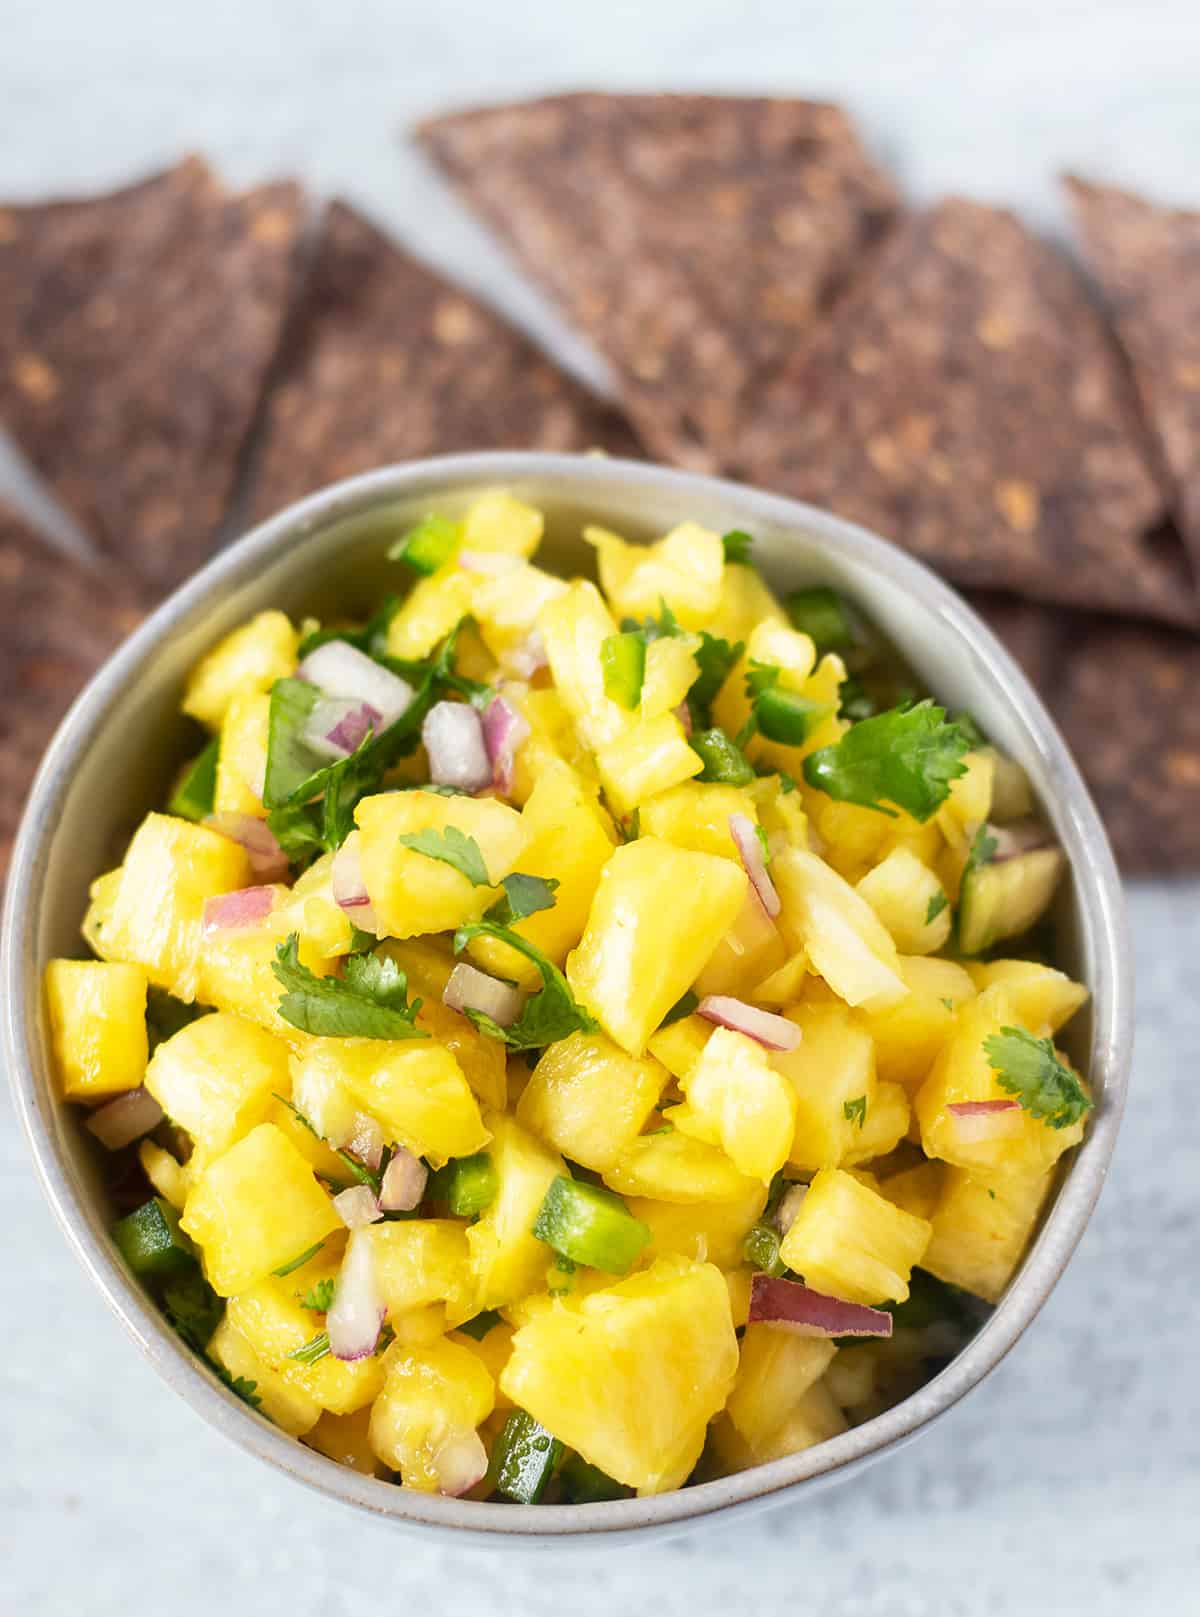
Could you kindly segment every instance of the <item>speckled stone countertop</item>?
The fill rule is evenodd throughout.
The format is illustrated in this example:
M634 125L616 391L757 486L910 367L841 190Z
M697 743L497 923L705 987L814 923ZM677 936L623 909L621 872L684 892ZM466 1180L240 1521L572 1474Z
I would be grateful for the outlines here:
M5 1096L0 1103L0 1207L7 1306L0 1350L0 1562L4 1609L29 1617L123 1617L155 1609L180 1617L408 1612L528 1617L807 1611L838 1617L1107 1617L1200 1611L1200 1398L1190 1374L1200 1333L1200 1133L1195 1095L1200 1062L1200 884L1140 884L1129 893L1138 967L1138 1042L1130 1106L1108 1188L1074 1262L1031 1332L982 1389L908 1450L808 1505L641 1550L528 1555L430 1546L316 1499L213 1434L142 1364L77 1267L39 1194ZM843 97L916 197L956 188L1015 205L1043 228L1062 229L1052 174L1066 165L1195 204L1200 133L1200 15L1188 0L973 4L693 0L565 6L449 0L428 9L382 1L210 0L202 7L149 7L140 0L6 0L0 74L0 197L18 198L115 183L198 146L236 181L292 169L321 190L340 190L498 302L591 376L601 374L396 136L407 120L441 105L572 86L769 89ZM0 450L0 485L29 495Z

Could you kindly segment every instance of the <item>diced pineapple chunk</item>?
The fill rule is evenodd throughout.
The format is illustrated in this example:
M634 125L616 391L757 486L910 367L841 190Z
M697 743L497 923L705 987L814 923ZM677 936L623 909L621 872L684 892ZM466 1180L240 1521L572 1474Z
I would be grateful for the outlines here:
M452 1325L520 1298L543 1287L548 1254L546 1246L532 1235L532 1226L552 1181L566 1170L561 1157L541 1144L511 1116L489 1113L486 1121L493 1133L489 1151L498 1186L496 1198L467 1232L474 1291L466 1301L449 1311Z
M787 622L784 612L758 569L752 566L728 565L723 569L720 600L716 613L706 626L708 632L731 643L745 642L754 628L761 622L770 621L785 627Z
M293 1070L298 1095L318 1072L341 1083L382 1127L385 1137L439 1166L452 1157L469 1155L485 1146L489 1137L476 1100L457 1061L448 1049L431 1039L399 1041L324 1038L312 1040L301 1053Z
M382 1476L385 1469L369 1445L370 1408L364 1408L350 1415L340 1416L324 1413L314 1427L306 1434L305 1441L311 1447L337 1463L368 1476Z
M739 855L730 831L729 821L732 815L741 814L758 823L758 811L751 789L692 780L667 790L643 803L640 810L641 834L656 837L683 848L737 860Z
M452 561L433 575L419 579L408 596L389 622L386 648L389 656L403 660L423 660L451 633L463 617L472 613L474 576Z
M617 632L617 625L599 592L591 582L577 581L543 608L538 620L557 693L588 745L594 748L620 735L629 725L629 715L605 693L601 649L605 640Z
M512 872L526 839L519 813L496 800L413 790L380 794L361 800L355 815L361 834L359 848L362 877L375 909L381 933L400 938L451 930L480 917L497 896L497 886L476 886L454 866L403 845L398 838L430 829L444 834L449 826L476 841L492 884Z
M810 637L779 621L769 620L754 625L746 638L744 655L716 699L714 711L718 723L731 735L738 733L752 714L746 686L746 675L754 665L766 665L780 669L780 686L789 691L801 694L816 665L816 649ZM776 749L781 757L790 748ZM761 738L755 737L756 746L763 746Z
M686 630L705 628L720 606L725 552L719 535L693 522L684 522L651 546L631 546L617 535L596 527L585 528L584 537L597 548L599 573L604 590L620 616L641 619L658 614L664 601Z
M838 996L851 1005L877 1011L902 1000L909 993L898 971L898 956L894 942L869 905L844 879L815 855L797 848L786 848L774 859L771 872L783 904L780 927L793 947L806 949L812 969L821 975Z
M393 1326L400 1316L435 1302L448 1302L458 1306L467 1293L470 1277L466 1226L454 1220L423 1218L373 1224L357 1233L370 1246L379 1287Z
M737 1377L726 1407L731 1422L756 1454L766 1451L790 1416L799 1408L806 1394L825 1374L838 1350L831 1340L801 1336L785 1327L764 1323L749 1324L742 1339Z
M907 1135L911 1120L911 1109L907 1093L901 1085L889 1082L878 1082L861 1123L856 1125L851 1143L842 1160L842 1166L849 1167L872 1161L893 1151Z
M977 1176L958 1168L949 1168L945 1173L940 1196L931 1215L933 1234L922 1260L922 1266L941 1279L995 1303L999 1301L1023 1254L1054 1182L1052 1172Z
M268 693L250 690L236 693L228 706L221 727L214 801L214 811L265 816L262 797L266 768L270 701Z
M877 1070L880 1079L902 1083L911 1093L924 1081L943 1047L953 1036L957 1023L957 1009L975 997L974 983L962 966L952 961L916 956L899 958L898 973L909 990L909 996L896 1005L866 1014L866 1024L875 1042Z
M604 867L582 941L566 964L572 989L615 1041L632 1054L641 1054L651 1034L692 982L740 911L748 887L744 872L730 860L679 849L657 838L645 837L616 849Z
M786 963L787 949L782 936L754 891L749 890L735 922L718 944L696 980L695 991L702 998L708 995L731 995L738 998L753 998L755 985L767 978Z
M466 1017L442 1003L442 995L455 962L448 948L427 939L384 942L381 952L399 965L406 972L410 996L422 1000L415 1025L445 1046L458 1062L474 1095L485 1105L503 1109L508 1098L505 1047L479 1032Z
M1083 1119L1061 1129L1053 1128L1019 1106L1003 1114L1004 1128L982 1139L971 1129L963 1129L948 1108L951 1104L1013 1099L1001 1086L984 1049L985 1040L1015 1022L1006 987L1002 984L988 988L961 1011L956 1035L945 1048L916 1096L914 1105L925 1153L983 1175L1017 1174L1025 1178L1047 1172L1067 1149L1080 1142L1084 1132Z
M695 654L701 644L699 637L686 635L658 637L646 647L644 671L640 702L641 718L648 720L673 711L683 703L700 672Z
M472 1436L494 1408L495 1394L493 1379L479 1358L456 1341L442 1340L414 1349L397 1342L386 1354L386 1382L372 1409L369 1438L375 1451L387 1466L400 1471L404 1486L423 1492L437 1492L443 1475L439 1460L451 1447Z
M633 724L616 737L596 748L596 764L608 801L617 814L624 817L645 801L700 773L704 762L688 743L679 719L671 712Z
M464 1347L478 1358L496 1383L495 1407L498 1411L512 1409L512 1402L499 1385L499 1380L511 1354L515 1328L503 1319L499 1319L478 1339L464 1332L454 1332L450 1339Z
M189 1003L196 995L196 971L205 899L251 885L253 878L249 857L241 846L207 827L151 812L135 833L119 871L100 879L93 888L93 903L103 902L103 917L90 917L84 930L102 958L143 966L150 981Z
M593 796L599 792L593 757L576 732L573 718L554 687L530 689L510 682L502 686L500 693L530 726L530 734L515 752L511 801L519 805L527 802L535 786L549 767L562 763L569 765Z
M158 1046L145 1074L146 1087L173 1121L186 1130L197 1146L210 1155L219 1155L265 1118L274 1094L287 1094L290 1086L288 1046L266 1030L233 1014L218 1012L194 1020Z
M531 565L493 575L480 575L475 582L472 599L472 615L478 623L486 646L502 665L521 668L520 657L512 655L523 649L544 607L568 589L567 582Z
M270 1124L262 1124L205 1167L188 1196L181 1227L200 1247L209 1281L220 1296L229 1297L247 1290L343 1225L331 1200L319 1186L308 1163L279 1129Z
M643 1197L630 1197L627 1203L630 1213L651 1228L652 1238L642 1256L646 1260L665 1254L675 1254L700 1262L708 1261L725 1271L733 1271L743 1261L743 1243L752 1226L762 1213L766 1199L765 1187L747 1180L748 1190L732 1200L721 1202L672 1203Z
M197 945L195 968L196 998L223 1011L234 1012L293 1042L301 1037L297 1029L279 1014L278 1005L285 991L274 973L278 949L294 927L294 912L289 903L289 890L280 884L273 887L273 907L263 921L255 925L202 929ZM331 972L334 962L305 938L299 945L300 962L321 977Z
M517 1332L501 1381L506 1394L550 1431L616 1480L647 1493L662 1492L684 1481L700 1456L708 1421L722 1408L736 1373L738 1351L725 1280L715 1266L662 1257L647 1270L587 1297L577 1308L544 1311Z
M802 997L809 974L807 951L801 950L786 959L782 964L754 987L748 998L761 1005L782 1009L792 1005Z
M856 1101L865 1103L868 1117L876 1099L875 1057L872 1040L859 1015L838 1003L807 1003L796 1007L788 1016L801 1028L801 1040L793 1051L773 1054L771 1063L791 1082L797 1103L794 1137L788 1159L803 1172L838 1166L856 1148L858 1134Z
M891 935L898 949L907 955L928 955L943 947L949 935L951 923L949 900L936 875L906 847L896 847L858 883L857 892L866 899Z
M287 1381L260 1360L247 1340L226 1315L219 1324L208 1346L208 1355L224 1368L231 1378L253 1382L256 1396L261 1405L261 1412L288 1435L299 1437L310 1431L320 1418L321 1406L304 1388Z
M742 1199L761 1187L758 1182L741 1173L720 1149L669 1127L666 1132L651 1132L636 1139L603 1175L606 1184L621 1195L648 1198L673 1203L728 1202Z
M906 1301L911 1268L920 1261L930 1238L930 1224L902 1210L847 1171L827 1168L815 1176L780 1247L783 1262L815 1289L848 1301L875 1305L885 1301Z
M264 611L228 635L194 668L187 683L182 710L215 731L220 729L229 706L236 696L254 692L268 692L277 679L291 676L297 667L298 634L284 612Z
M787 1078L771 1067L764 1048L741 1033L718 1027L707 1043L698 1063L680 1083L686 1098L685 1104L672 1109L671 1120L679 1131L721 1148L741 1173L768 1183L788 1158L796 1126L797 1096Z
M828 862L838 873L853 884L871 867L884 857L896 834L894 824L885 815L859 805L830 798L820 791L802 788L813 826L822 842Z
M99 1099L140 1086L145 1076L148 1050L146 1022L147 975L139 966L116 963L55 959L46 968L45 989L53 1059L63 1095L72 1100Z
M1012 960L998 960L985 964L970 963L966 969L980 991L996 985L1002 986L1018 1023L1039 1037L1052 1036L1087 1002L1088 990L1083 984L1075 982L1062 972L1034 961Z
M990 818L995 770L995 754L990 748L970 752L963 758L964 772L951 782L949 795L937 815L937 822L948 842L954 845L968 844L979 825Z
M940 1198L946 1169L945 1164L932 1160L923 1160L917 1166L886 1178L880 1186L881 1193L904 1210L930 1222Z
M247 1340L261 1364L294 1388L302 1389L324 1410L346 1416L372 1402L382 1387L384 1377L381 1358L371 1356L352 1362L343 1362L330 1353L308 1365L289 1356L312 1340L318 1329L313 1313L301 1306L292 1276L283 1279L270 1277L229 1300L226 1319Z
M488 491L474 499L465 513L462 526L462 549L495 552L527 558L533 555L540 543L544 532L544 516L540 510L519 500L506 490L499 489Z
M186 1171L172 1155L148 1139L143 1139L138 1146L139 1163L155 1191L178 1211L182 1211L186 1201L187 1185Z
M762 1446L754 1451L755 1463L762 1464L814 1447L846 1431L848 1424L830 1388L826 1377L808 1390L792 1414L767 1437Z
M662 1063L676 1079L685 1077L697 1063L714 1030L714 1024L694 1013L661 1027L650 1039L648 1045L649 1053Z
M353 939L353 929L348 913L334 901L332 886L333 853L327 853L315 861L296 881L273 915L284 938L294 931L300 937L301 959L315 959L321 962L330 962L349 954ZM346 846L356 853L360 834L355 830L346 840Z
M521 1124L570 1159L600 1173L609 1168L640 1133L670 1078L666 1070L653 1058L630 1056L601 1034L574 1034L551 1045L542 1055L515 1111Z

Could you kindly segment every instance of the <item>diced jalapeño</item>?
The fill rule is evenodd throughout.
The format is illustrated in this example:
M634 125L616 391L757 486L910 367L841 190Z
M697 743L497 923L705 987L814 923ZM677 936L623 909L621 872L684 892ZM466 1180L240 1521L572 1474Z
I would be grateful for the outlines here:
M195 1262L192 1245L179 1228L179 1217L175 1209L160 1197L153 1197L113 1226L113 1237L119 1249L133 1271L141 1277L158 1278L179 1272Z
M627 1496L629 1491L604 1472L586 1461L579 1454L572 1454L565 1461L559 1473L559 1480L566 1502L573 1504L584 1504L617 1499Z
M497 1438L489 1469L489 1479L495 1491L518 1503L533 1504L540 1501L563 1455L564 1445L524 1410L514 1407Z
M626 1273L653 1236L648 1226L633 1216L621 1198L606 1188L560 1175L551 1184L535 1221L532 1233L571 1262L621 1276Z
M772 1277L782 1276L786 1269L780 1257L780 1240L776 1231L766 1222L757 1222L749 1230L743 1242L743 1255L747 1263L757 1271Z
M475 1217L485 1211L495 1198L498 1188L497 1178L490 1155L486 1152L479 1152L465 1157L453 1159L431 1177L428 1189L430 1199L445 1202L453 1215L461 1217Z
M214 807L217 769L220 741L215 736L181 776L168 805L169 814L201 823L213 812Z
M435 513L430 513L388 550L388 559L404 561L416 571L427 576L436 572L450 561L457 549L460 541L460 529L458 524Z
M813 641L820 656L831 651L849 650L858 642L846 605L836 591L827 587L814 587L795 591L786 598L785 605L792 624L797 630L807 634Z
M755 716L758 730L768 740L788 745L802 745L832 712L831 705L814 701L796 692L775 685L761 691L755 702Z
M605 694L620 706L629 711L636 709L640 701L644 681L646 654L646 642L642 633L624 632L606 638L601 645L601 657Z
M702 759L705 766L697 778L702 781L733 785L748 785L755 779L754 771L740 749L721 728L713 728L695 733L690 739L690 746Z

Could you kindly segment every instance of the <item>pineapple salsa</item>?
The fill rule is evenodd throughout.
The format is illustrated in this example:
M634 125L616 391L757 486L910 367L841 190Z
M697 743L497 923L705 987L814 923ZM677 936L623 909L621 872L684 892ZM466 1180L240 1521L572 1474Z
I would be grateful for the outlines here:
M871 628L826 587L777 600L755 566L751 538L687 523L646 547L592 527L599 585L538 568L542 514L500 490L478 498L457 521L433 513L393 545L398 591L364 623L299 624L266 610L215 646L191 673L182 708L210 737L92 893L82 933L94 958L49 964L47 1009L60 1087L111 1155L116 1246L184 1339L269 1420L334 1460L414 1489L525 1502L580 1502L662 1491L759 1464L819 1443L899 1400L947 1360L1002 1292L1029 1241L1061 1154L1081 1139L1092 1101L1053 1039L1087 992L1034 953L1032 939L1063 871L1021 771L962 717L919 697Z

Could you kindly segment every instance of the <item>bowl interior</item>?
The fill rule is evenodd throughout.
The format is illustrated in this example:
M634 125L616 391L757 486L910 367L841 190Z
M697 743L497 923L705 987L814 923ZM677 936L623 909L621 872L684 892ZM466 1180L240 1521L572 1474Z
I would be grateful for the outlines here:
M471 456L369 475L286 512L222 556L160 609L95 680L67 719L41 770L14 858L6 926L6 964L14 1079L47 1190L80 1255L120 1315L167 1377L210 1418L307 1482L402 1519L538 1535L676 1521L767 1494L792 1481L827 1474L893 1443L942 1410L986 1372L1033 1316L1081 1232L1111 1150L1127 1064L1127 993L1119 889L1103 833L1073 765L1030 687L990 634L953 593L909 558L834 518L732 485L620 462L549 456ZM39 989L42 968L52 955L81 953L79 928L91 879L114 864L141 814L160 803L177 766L199 747L200 731L177 711L186 673L204 651L257 610L279 605L297 618L367 614L385 594L405 588L406 570L384 558L389 541L431 509L454 515L480 488L499 484L545 510L548 532L539 560L553 571L594 574L592 552L580 535L585 523L600 523L636 540L655 537L685 519L754 533L756 560L778 591L820 581L844 590L903 653L925 686L952 710L967 709L990 736L1025 767L1072 865L1057 903L1060 964L1091 987L1092 1005L1071 1024L1070 1054L1092 1074L1108 1102L1068 1172L1054 1212L996 1315L954 1364L904 1405L814 1451L680 1494L592 1507L498 1507L428 1499L347 1472L284 1438L211 1385L115 1262L106 1233L109 1212L90 1142L52 1093Z

